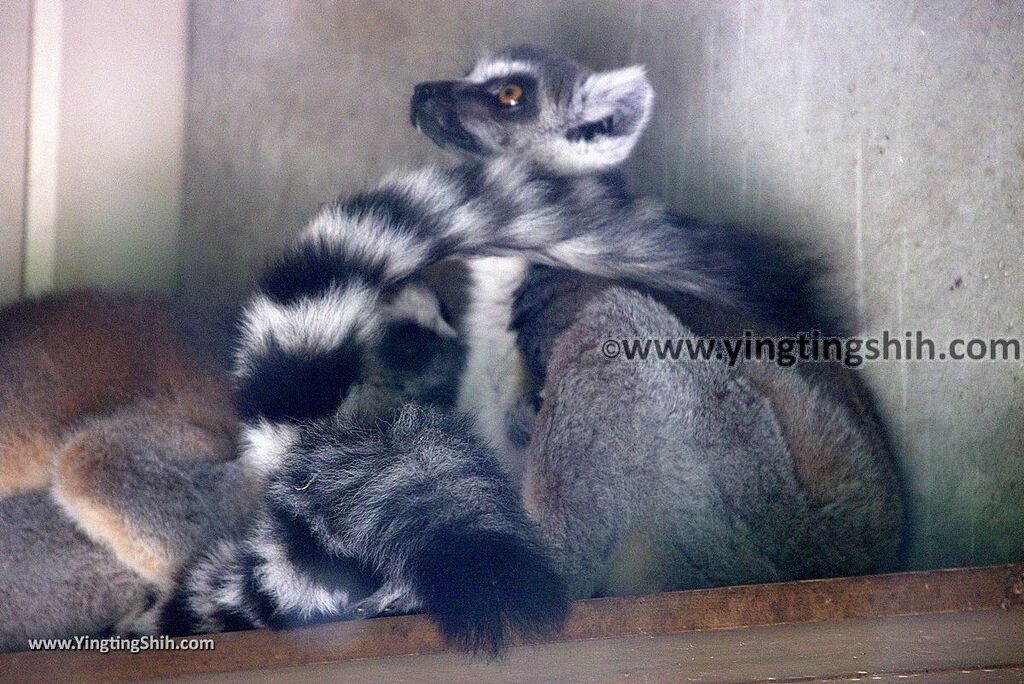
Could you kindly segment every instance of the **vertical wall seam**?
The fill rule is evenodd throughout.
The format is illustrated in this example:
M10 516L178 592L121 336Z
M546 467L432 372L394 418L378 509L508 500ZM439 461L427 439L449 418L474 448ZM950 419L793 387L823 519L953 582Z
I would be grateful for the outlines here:
M29 110L31 43L31 0L25 0L17 5L23 12L14 28L23 42L16 60L22 60L16 79L20 79L20 92L11 94L18 100L12 100L19 113L20 125L10 132L16 137L12 144L20 148L21 157L17 159L17 177L12 191L16 207L9 216L10 224L0 225L0 233L14 239L13 251L9 253L0 253L0 259L3 263L3 268L13 267L13 282L0 282L0 305L23 296L24 270L24 247L26 212L25 203L27 192L27 165Z
M24 185L23 250L21 269L22 295L37 295L53 288L55 279L57 188L62 36L62 0L31 0L29 54L29 83Z
M863 138L863 133L859 133L855 153L854 225L855 251L855 277L857 330L862 333L866 331L867 323L866 316L865 267L864 240L863 198L864 193Z

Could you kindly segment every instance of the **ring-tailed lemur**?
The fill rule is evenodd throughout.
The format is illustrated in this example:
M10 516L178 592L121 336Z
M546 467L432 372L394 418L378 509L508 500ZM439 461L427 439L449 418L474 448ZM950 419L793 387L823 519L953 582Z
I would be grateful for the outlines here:
M241 413L243 457L268 476L268 499L296 516L290 525L266 515L243 537L193 564L161 616L163 630L175 632L332 619L363 610L373 614L388 606L419 606L438 620L446 635L468 646L497 649L512 631L547 632L566 612L561 584L520 507L514 486L485 462L495 456L467 436L453 444L458 424L416 432L431 415L410 407L393 419L377 412L364 422L348 414L347 405L365 390L367 376L389 337L384 318L395 291L433 262L450 257L522 253L541 263L559 264L611 278L630 278L655 287L746 304L748 275L713 228L686 230L667 220L659 207L631 198L615 178L560 176L523 160L503 159L481 164L428 168L388 180L377 189L323 208L292 248L263 276L259 291L242 312L235 373ZM415 434L421 459L435 457L447 464L445 475L424 483L416 514L436 520L410 537L410 526L399 524L408 508L401 477L439 471L423 462L413 469L392 468L396 435ZM338 517L298 524L321 496L318 482L337 488L339 478L349 478L348 493L366 490L374 481L389 483L378 497L331 499ZM363 604L329 577L336 566L361 568L373 592ZM344 445L353 421L370 434L361 448L380 451L361 468L349 467ZM432 553L455 537L461 539L470 556L458 555L458 569ZM417 344L394 347L411 363L438 335ZM302 458L302 454L334 454L334 473L322 470L331 459ZM345 521L365 514L373 525L352 527ZM288 551L303 546L308 563Z
M508 289L521 274L521 264L480 260L467 329L469 360L461 396L467 404L498 407L490 413L475 412L478 428L507 453L513 471L523 470L523 500L575 596L641 593L669 589L859 573L896 567L903 515L899 483L882 428L856 375L836 364L809 364L791 370L753 361L731 369L717 363L609 363L598 350L604 340L638 336L660 338L789 334L812 330L842 332L840 318L827 315L812 281L816 270L792 245L729 228L720 233L752 271L755 291L772 292L758 307L734 308L722 299L660 293L543 266L533 266L517 293ZM652 97L641 67L596 74L563 56L526 46L486 55L463 80L418 85L412 100L412 122L441 146L471 158L519 156L567 174L610 172L629 152L646 119ZM516 454L517 441L503 438L502 429L522 423L520 410L503 416L522 399L521 387L503 380L520 375L523 364L546 396L525 451ZM508 301L514 302L511 324L505 327ZM513 335L522 356L509 351ZM681 228L701 225L680 217Z
M246 537L198 562L183 580L182 589L164 613L165 622L184 630L325 619L392 606L424 608L451 638L473 645L496 649L515 630L529 635L558 623L565 607L559 576L551 571L546 552L574 539L545 534L543 546L520 510L511 485L493 464L494 457L457 424L433 425L449 419L412 407L367 423L342 414L348 397L359 390L383 337L382 314L393 291L430 264L443 258L519 255L535 263L558 265L600 277L684 294L790 325L817 318L803 299L804 280L764 255L750 253L751 242L729 229L673 218L656 204L630 196L617 174L568 174L537 159L500 156L449 168L435 167L391 178L375 190L324 208L297 242L265 275L257 294L245 309L236 365L246 457L259 463L268 478L268 509ZM598 122L577 121L570 137L587 140L621 131L602 96L616 89L594 88L583 101L605 109ZM491 86L477 83L467 94L479 106L516 107L526 91L488 93ZM637 471L636 483L619 473L605 484L629 489L647 482L648 474ZM547 496L577 486L555 472ZM409 469L392 457L395 449L416 464ZM338 576L361 578L338 587ZM409 438L416 444L412 452L400 449ZM533 511L539 510L535 495L526 497ZM460 539L454 564L452 538ZM441 122L452 131L450 112ZM414 480L415 497L404 487Z
M524 159L552 173L570 177L602 175L606 184L624 184L617 167L628 157L650 118L655 95L642 65L596 73L562 55L524 45L485 55L462 80L425 82L415 86L410 108L412 124L442 148L468 159ZM459 407L474 416L478 431L499 451L508 470L517 477L525 466L522 450L528 442L533 403L531 374L525 371L510 317L515 293L527 275L527 258L512 256L468 260L473 292L463 326L468 348L467 365L460 387ZM835 327L836 321L823 310L811 284L816 274L812 261L800 259L792 246L762 238L735 227L714 226L694 220L662 215L658 218L696 241L681 248L702 253L710 280L720 278L743 294L731 298L715 291L687 292L714 304L738 307L745 316L763 319L788 334ZM601 198L595 198L593 210L613 212ZM620 280L643 283L638 273L622 273ZM624 231L640 230L639 226L623 224ZM651 265L662 256L652 254ZM664 251L677 248L666 242Z

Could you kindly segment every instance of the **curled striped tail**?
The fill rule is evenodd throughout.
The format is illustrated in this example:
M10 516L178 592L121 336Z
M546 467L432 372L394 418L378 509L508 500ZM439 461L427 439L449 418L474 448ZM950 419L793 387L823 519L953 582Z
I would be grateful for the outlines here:
M566 590L513 488L492 454L475 441L464 421L448 413L407 405L384 423L357 423L345 419L311 422L288 451L284 464L267 478L264 507L245 534L216 544L187 567L175 594L159 608L159 630L165 633L179 634L264 627L274 628L420 609L434 620L447 640L464 650L498 653L515 637L528 640L548 636L563 623L568 606Z
M376 189L322 208L296 243L264 274L257 292L244 309L238 340L235 373L248 444L272 448L280 440L280 426L325 416L333 412L360 377L365 351L380 340L384 299L427 266L445 258L516 254L536 263L561 266L592 275L625 280L673 292L688 293L720 303L742 305L758 277L742 254L731 251L722 232L701 224L680 224L657 206L630 197L616 176L556 176L520 160L495 159L483 164L428 168L391 178ZM761 294L749 297L756 306Z

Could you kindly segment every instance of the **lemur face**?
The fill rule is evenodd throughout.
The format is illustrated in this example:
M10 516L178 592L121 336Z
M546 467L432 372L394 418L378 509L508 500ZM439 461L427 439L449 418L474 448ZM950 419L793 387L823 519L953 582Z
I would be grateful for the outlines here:
M341 408L343 413L383 416L409 402L449 409L454 406L465 356L464 347L456 332L445 319L438 298L429 288L420 284L412 284L405 287L389 302L384 311L385 326L381 338L365 360L364 377L351 388Z
M529 47L516 47L484 56L462 80L424 82L416 86L411 103L411 123L441 147L469 157L483 157L507 153L525 156L557 172L578 173L600 170L616 165L627 157L649 119L654 94L642 67L636 66L597 74L564 56Z

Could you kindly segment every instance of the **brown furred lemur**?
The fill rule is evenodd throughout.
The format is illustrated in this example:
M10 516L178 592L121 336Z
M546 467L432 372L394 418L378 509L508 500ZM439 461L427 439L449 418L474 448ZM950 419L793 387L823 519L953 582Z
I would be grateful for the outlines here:
M213 346L197 344L213 330L190 315L183 317L165 300L83 292L20 302L0 310L0 548L0 650L26 647L28 639L98 634L148 608L160 593L169 589L180 566L205 541L232 526L252 506L254 490L234 455L237 420L231 401L227 376Z

